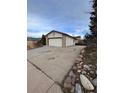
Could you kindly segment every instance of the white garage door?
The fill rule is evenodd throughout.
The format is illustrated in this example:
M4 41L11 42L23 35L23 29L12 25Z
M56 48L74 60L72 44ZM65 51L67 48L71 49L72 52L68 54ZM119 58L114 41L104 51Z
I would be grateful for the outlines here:
M49 39L49 46L63 47L62 46L62 39Z

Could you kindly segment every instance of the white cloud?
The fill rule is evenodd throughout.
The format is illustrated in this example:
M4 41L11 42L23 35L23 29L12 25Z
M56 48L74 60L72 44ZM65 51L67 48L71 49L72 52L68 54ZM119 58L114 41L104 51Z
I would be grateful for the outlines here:
M27 28L28 32L27 30L27 36L37 37L41 37L43 33L44 34L45 34L54 29L54 27L53 27L49 24L48 24L47 20L43 19L42 20L39 16L35 15L31 15L31 13L28 17L27 24L28 25Z
M48 24L47 20L43 19L42 20L39 16L33 15L29 15L28 17L27 26L28 24L28 29L33 29L39 31L46 31L50 29L54 29L53 28L50 24Z

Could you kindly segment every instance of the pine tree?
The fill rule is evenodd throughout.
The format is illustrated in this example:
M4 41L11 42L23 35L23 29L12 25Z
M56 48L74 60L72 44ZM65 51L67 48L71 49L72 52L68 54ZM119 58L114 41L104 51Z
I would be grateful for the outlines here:
M46 45L46 39L45 35L42 35L41 42L43 45Z
M87 44L88 46L91 42L92 43L96 44L97 42L97 0L93 0L92 3L93 1L92 7L92 11L90 12L91 16L90 19L90 23L89 28L91 32L91 34L86 34L85 37L85 41Z
M92 5L93 11L89 14L91 14L90 21L91 19L90 23L90 27L89 25L90 29L90 30L92 34L96 39L97 35L97 0L93 0L93 7Z
M86 34L85 36L85 40L84 40L87 46L86 45L84 56L85 60L84 61L89 64L96 64L97 62L97 0L93 0L92 3L93 1L92 7L92 11L89 13L91 14L90 21L91 19L89 27L91 32L91 34Z
M37 42L37 44L39 47L45 45L46 45L46 39L45 35L42 35L41 39Z

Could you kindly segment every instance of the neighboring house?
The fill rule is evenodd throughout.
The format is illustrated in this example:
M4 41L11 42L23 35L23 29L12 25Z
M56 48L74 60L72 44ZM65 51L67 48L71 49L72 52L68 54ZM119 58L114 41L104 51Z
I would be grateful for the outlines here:
M50 46L60 47L64 47L71 46L75 45L76 38L74 38L74 37L62 32L56 31L54 30L50 32L46 35L46 44Z
M79 42L81 40L81 36L74 36L74 38L76 38L75 44Z
M82 39L81 38L81 36L73 36L78 40Z

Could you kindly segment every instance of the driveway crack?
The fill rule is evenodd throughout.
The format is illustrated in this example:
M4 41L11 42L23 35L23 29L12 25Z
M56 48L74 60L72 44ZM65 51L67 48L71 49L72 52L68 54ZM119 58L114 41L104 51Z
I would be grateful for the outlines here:
M26 60L31 64L39 71L45 74L47 77L55 82L52 77L51 78L48 74L47 76L47 73L46 73L40 68L32 62L30 60Z
M45 93L49 93L47 92L52 88L55 83L55 81L46 91Z

